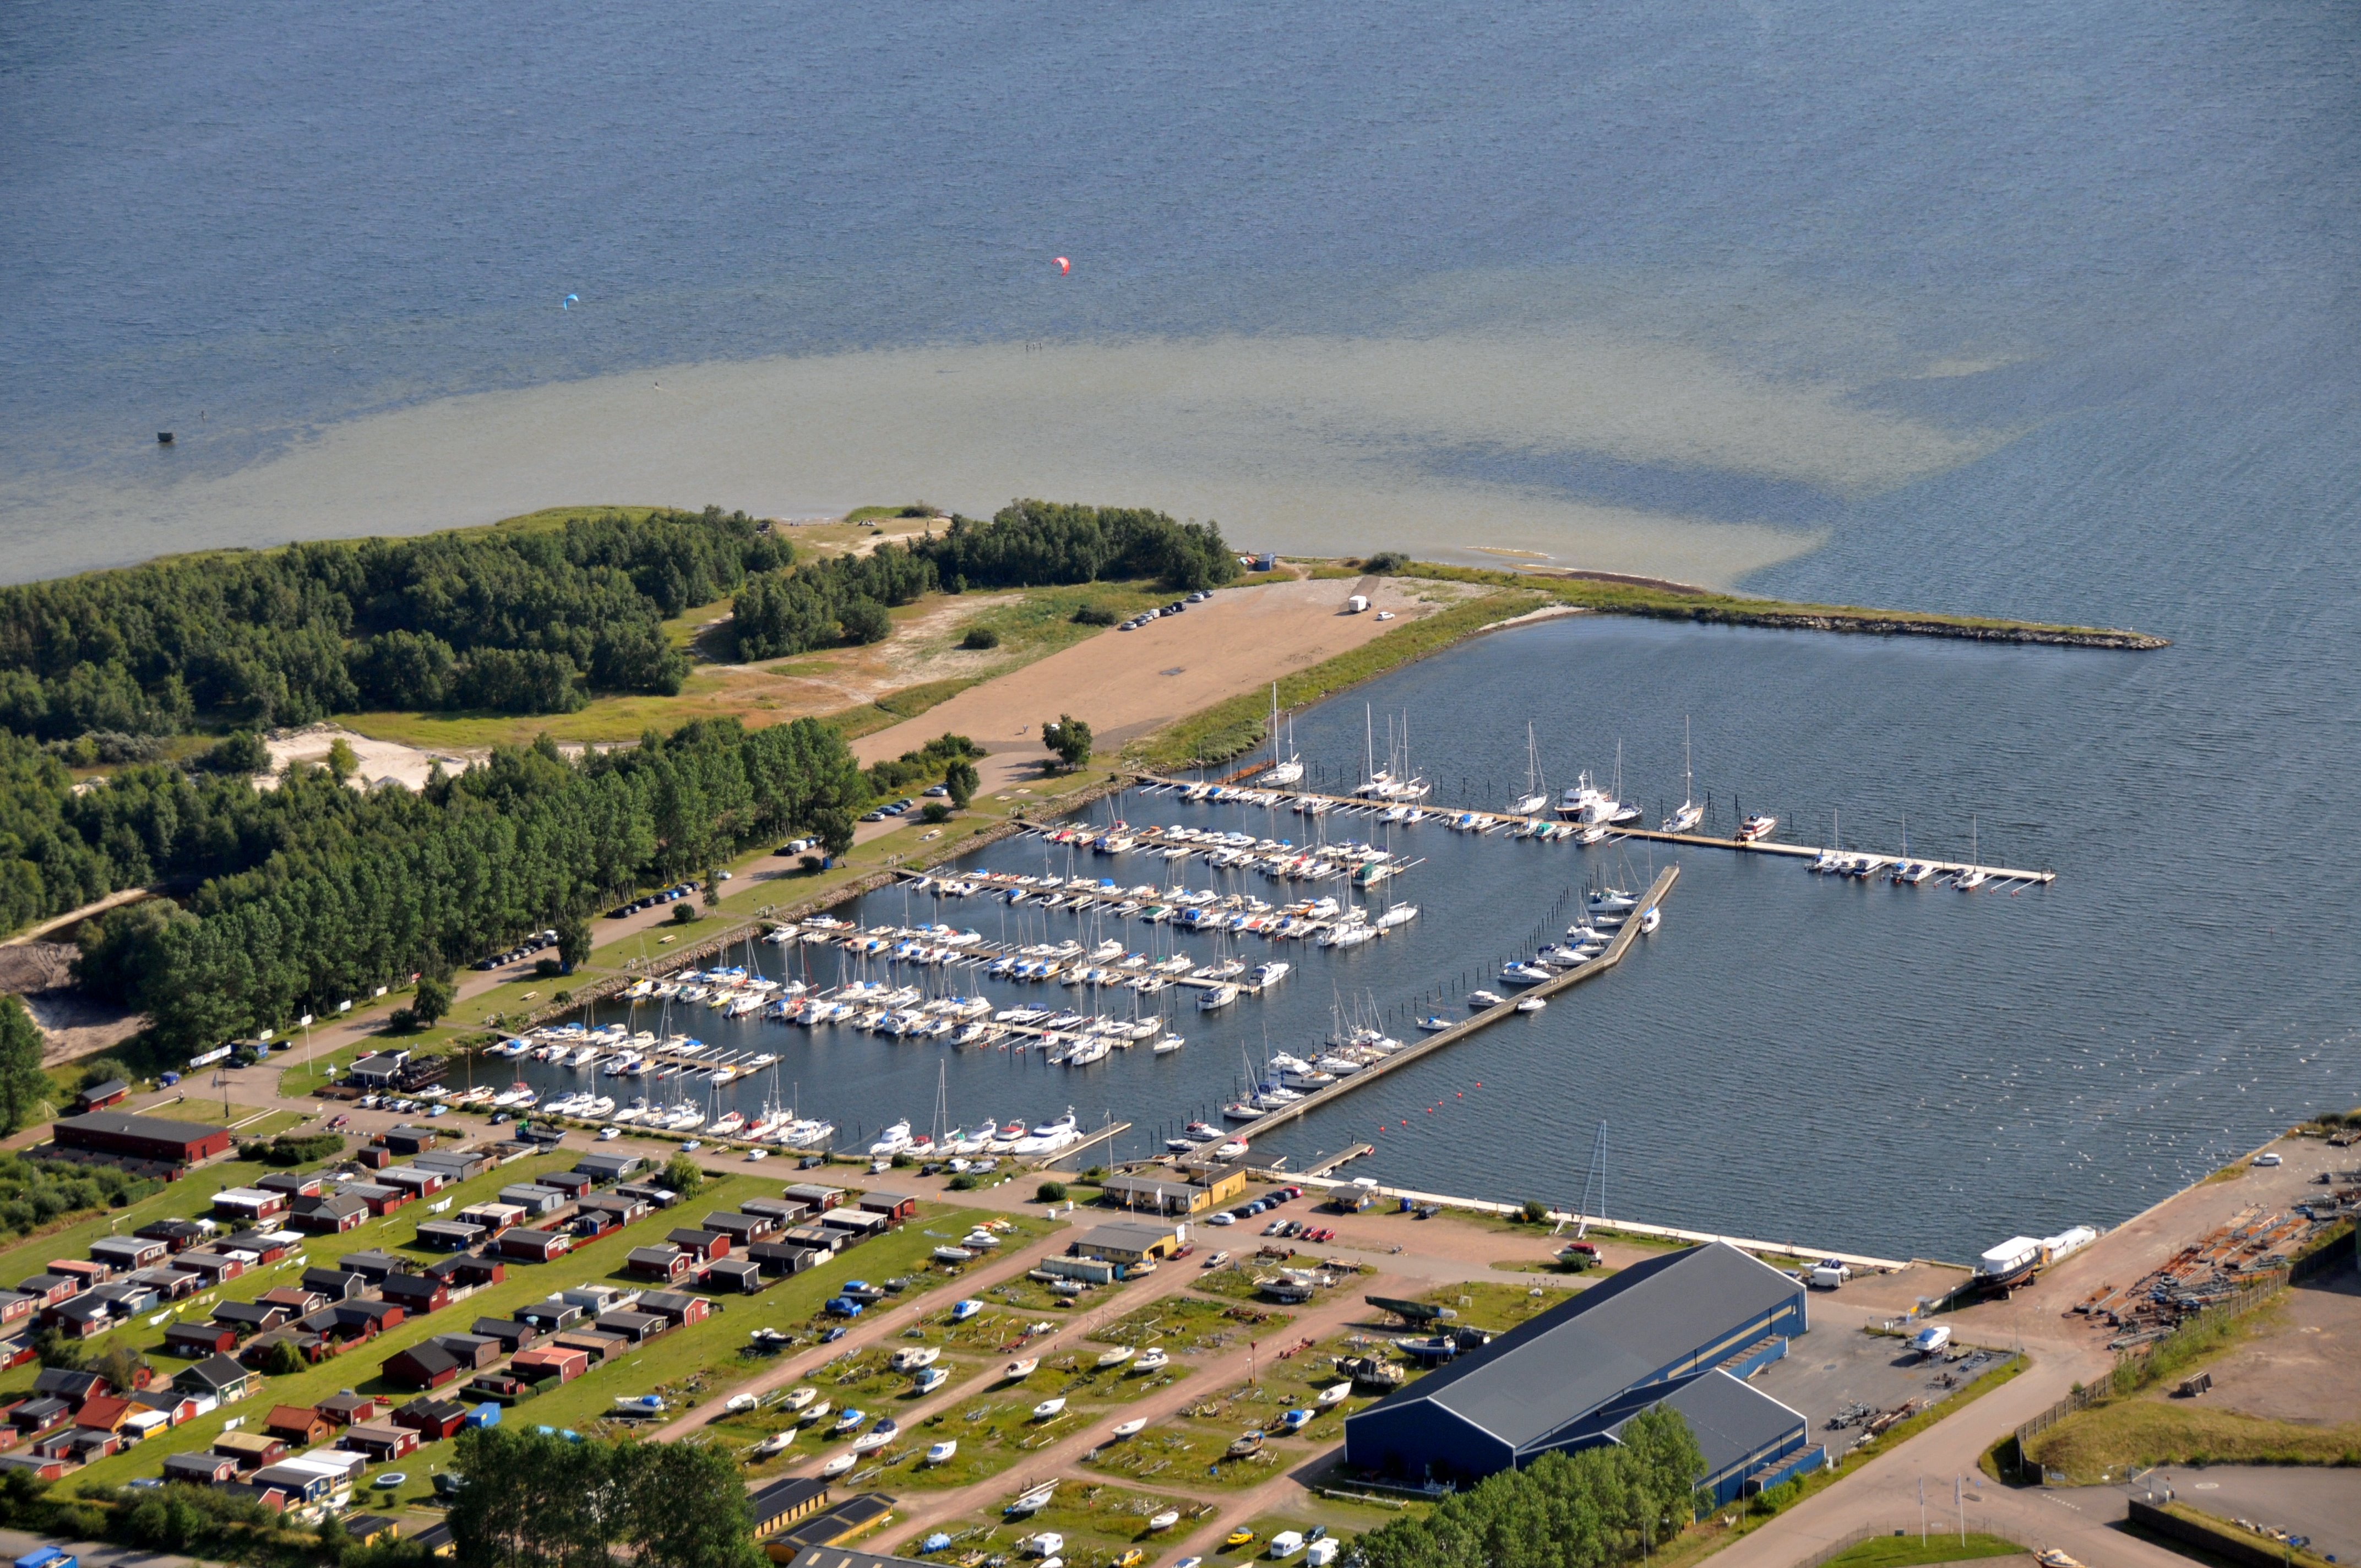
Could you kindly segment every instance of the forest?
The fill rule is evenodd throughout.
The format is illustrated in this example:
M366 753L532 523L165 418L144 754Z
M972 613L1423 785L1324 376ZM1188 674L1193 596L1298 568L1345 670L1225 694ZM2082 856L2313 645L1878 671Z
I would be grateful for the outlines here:
M300 543L275 552L225 552L0 589L0 728L48 740L104 738L113 761L140 754L135 739L212 727L271 728L368 708L562 712L582 706L594 692L675 693L690 663L664 635L662 620L738 590L750 576L789 565L793 548L742 512L597 513L568 519L562 529L454 532L412 538Z
M85 926L77 973L87 991L148 1014L159 1045L174 1049L216 1044L421 974L443 974L522 933L587 912L625 891L703 873L754 842L796 831L811 833L840 853L871 788L835 728L802 719L750 733L733 720L700 720L626 748L568 759L545 739L528 749L504 749L456 777L434 776L423 793L352 791L321 769L292 766L271 792L236 792L155 776L132 792L93 791L71 804L105 800L94 841L135 865L201 871L207 879L182 903L159 898L124 907Z
M1154 510L1018 500L983 522L954 515L946 533L881 545L869 554L834 558L752 577L736 598L731 625L738 660L763 660L825 647L881 641L891 630L887 611L938 588L949 591L1148 579L1188 592L1233 581L1240 570L1215 524L1182 523Z
M1505 1471L1443 1499L1427 1517L1400 1519L1364 1536L1356 1543L1368 1568L1593 1568L1642 1560L1665 1545L1695 1518L1701 1497L1695 1488L1706 1467L1702 1453L1683 1416L1660 1407L1633 1418L1623 1429L1621 1443L1545 1454L1525 1469Z

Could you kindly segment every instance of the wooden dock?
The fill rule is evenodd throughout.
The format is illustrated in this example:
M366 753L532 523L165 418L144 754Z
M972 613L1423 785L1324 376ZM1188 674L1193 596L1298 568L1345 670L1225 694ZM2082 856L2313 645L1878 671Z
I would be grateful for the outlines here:
M1300 809L1300 803L1318 803L1322 813L1339 812L1382 817L1398 804L1412 813L1405 822L1453 826L1465 822L1470 830L1481 833L1521 830L1530 826L1571 827L1547 818L1517 817L1503 813L1422 804L1387 802L1358 796L1338 796L1295 789L1258 789L1249 785L1209 785L1158 775L1139 775L1140 784L1180 792L1192 800L1236 804L1239 796L1267 797ZM1924 857L1798 845L1769 839L1741 839L1631 827L1609 828L1607 841L1632 839L1730 851L1817 861L1825 855L1840 854L1854 860L1873 876L1907 861L1928 866L1937 877L1979 870L1989 879L1987 885L2011 883L2048 885L2056 881L2056 872L1930 860ZM1551 841L1571 841L1572 834L1553 834Z
M1679 877L1679 867L1665 867L1599 956L1529 987L1495 1006L1479 1011L1444 1030L1423 1035L1393 1054L1301 1099L1267 1112L1243 1125L1235 1135L1252 1137L1268 1128L1286 1124L1325 1106L1364 1084L1459 1042L1490 1025L1518 1015L1517 1003L1528 997L1550 998L1618 966L1641 935L1641 915L1662 905ZM1253 1164L1250 1154L1241 1163Z

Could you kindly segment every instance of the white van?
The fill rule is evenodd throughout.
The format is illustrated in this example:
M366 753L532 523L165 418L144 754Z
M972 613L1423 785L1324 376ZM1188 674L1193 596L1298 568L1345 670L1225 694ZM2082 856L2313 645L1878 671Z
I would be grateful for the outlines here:
M1370 601L1366 596L1353 595L1346 599L1346 613L1356 614L1367 611L1370 607Z

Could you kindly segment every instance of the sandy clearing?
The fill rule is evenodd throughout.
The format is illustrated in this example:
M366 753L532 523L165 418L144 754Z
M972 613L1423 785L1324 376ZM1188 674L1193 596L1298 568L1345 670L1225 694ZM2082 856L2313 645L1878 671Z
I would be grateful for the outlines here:
M854 741L855 753L864 764L917 748L947 732L967 735L993 753L980 768L987 792L1038 776L1048 755L1039 740L1040 724L1068 712L1090 724L1102 754L1187 714L1360 646L1407 620L1435 612L1443 604L1421 599L1450 585L1394 579L1298 581L1223 591L1179 617L1161 618L1133 632L1108 631L960 694L920 716ZM1355 592L1371 597L1371 612L1347 615L1344 603ZM1378 622L1378 610L1391 610L1398 620Z
M489 751L452 750L430 751L397 742L371 738L330 723L266 736L274 775L291 761L324 765L334 740L341 737L350 745L357 761L355 785L367 787L390 781L414 792L423 788L435 762L441 762L446 773L456 773L488 756ZM274 781L269 775L258 775L258 785L268 788Z

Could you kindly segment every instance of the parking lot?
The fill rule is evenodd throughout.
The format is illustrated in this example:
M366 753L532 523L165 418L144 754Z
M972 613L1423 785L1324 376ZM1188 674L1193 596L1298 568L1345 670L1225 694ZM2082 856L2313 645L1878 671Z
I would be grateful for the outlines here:
M1979 1354L1955 1362L1929 1364L1898 1339L1826 1322L1793 1342L1787 1355L1750 1380L1754 1387L1806 1415L1814 1441L1826 1443L1833 1461L1866 1437L1867 1414L1893 1409L1914 1398L1923 1405L1939 1400L1988 1368L1992 1362ZM1841 1417L1848 1424L1832 1428L1829 1421Z

